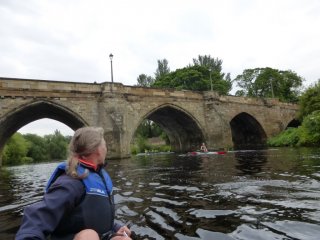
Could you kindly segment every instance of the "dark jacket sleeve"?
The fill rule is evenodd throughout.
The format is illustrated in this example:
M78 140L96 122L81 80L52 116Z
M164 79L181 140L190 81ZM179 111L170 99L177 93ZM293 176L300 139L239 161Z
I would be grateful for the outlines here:
M85 192L83 183L79 180L78 180L66 175L62 175L55 181L44 196L42 200L25 208L21 226L16 236L15 240L26 240L31 239L35 240L40 239L46 239L47 235L53 232L58 225L64 214L68 211L70 211L81 201L82 197Z
M121 227L125 225L122 225L118 223L114 223L113 230L113 232L116 232L114 233L118 232Z

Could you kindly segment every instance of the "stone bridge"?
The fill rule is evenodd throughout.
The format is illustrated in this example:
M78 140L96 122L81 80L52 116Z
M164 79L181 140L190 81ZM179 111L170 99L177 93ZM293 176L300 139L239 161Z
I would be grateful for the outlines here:
M120 158L130 156L130 146L137 128L143 120L149 119L159 124L168 135L173 151L183 152L199 148L201 142L206 142L209 149L230 148L247 148L265 144L267 138L277 134L295 122L297 105L280 102L276 99L259 99L229 96L220 96L215 92L178 91L170 89L161 89L125 86L119 83L90 83L68 82L6 78L0 78L0 153L9 138L22 127L29 123L42 118L49 118L62 122L74 130L80 127L89 125L102 126L105 132L110 158Z

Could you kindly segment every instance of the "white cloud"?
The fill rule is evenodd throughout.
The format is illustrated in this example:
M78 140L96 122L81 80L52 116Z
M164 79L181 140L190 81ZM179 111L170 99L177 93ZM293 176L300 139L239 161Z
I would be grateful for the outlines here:
M101 0L31 0L27 1L13 0L1 0L0 5L0 77L9 77L87 82L98 82L111 81L109 53L113 53L114 81L129 85L134 85L139 74L144 73L152 76L156 69L158 59L167 58L171 70L184 67L199 55L209 54L223 60L223 72L230 72L233 79L245 69L267 66L283 70L291 69L306 79L306 84L314 83L320 76L318 62L320 55L320 14L320 2L316 0L301 1L297 0L192 0L158 1L138 0L134 1L124 0L113 1Z

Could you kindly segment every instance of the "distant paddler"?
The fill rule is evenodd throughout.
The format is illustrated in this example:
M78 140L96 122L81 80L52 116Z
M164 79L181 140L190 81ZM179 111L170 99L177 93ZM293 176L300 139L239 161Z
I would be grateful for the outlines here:
M203 152L208 152L208 150L204 142L203 142L200 148L200 151Z

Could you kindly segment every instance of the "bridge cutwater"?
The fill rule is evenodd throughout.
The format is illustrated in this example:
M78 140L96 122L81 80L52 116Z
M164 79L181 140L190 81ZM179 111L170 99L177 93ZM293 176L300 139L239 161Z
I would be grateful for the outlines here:
M206 142L209 149L232 148L249 148L254 145L262 145L266 143L266 139L281 132L288 126L294 124L298 105L280 102L276 99L263 99L229 96L221 96L212 91L200 92L195 91L149 88L130 86L126 86L120 83L88 83L6 78L0 78L0 153L9 138L22 127L29 123L42 118L49 118L62 122L74 130L80 127L89 125L100 126L104 127L108 148L109 158L120 158L130 156L130 145L133 140L135 131L144 119L149 119L157 123L168 135L173 151L183 152L198 148L202 142Z

